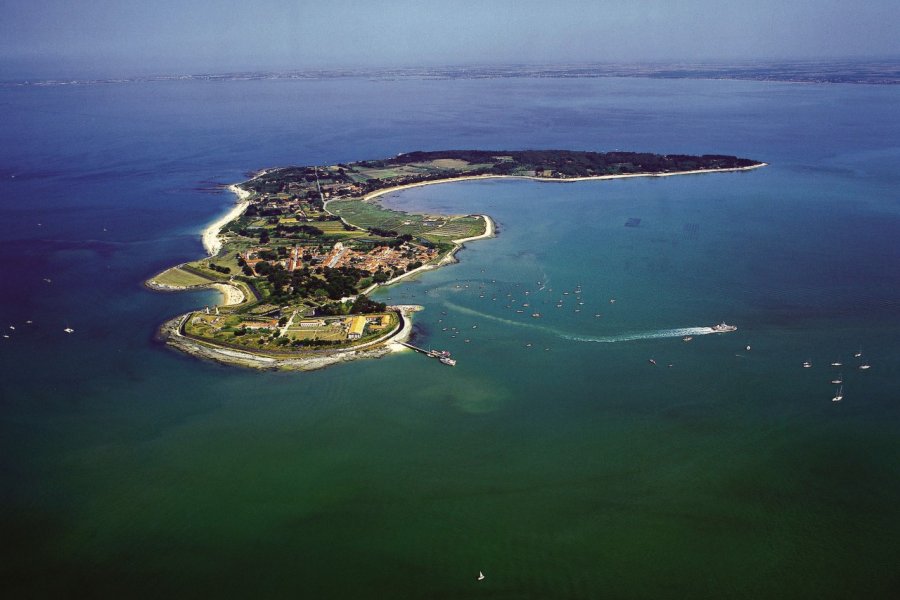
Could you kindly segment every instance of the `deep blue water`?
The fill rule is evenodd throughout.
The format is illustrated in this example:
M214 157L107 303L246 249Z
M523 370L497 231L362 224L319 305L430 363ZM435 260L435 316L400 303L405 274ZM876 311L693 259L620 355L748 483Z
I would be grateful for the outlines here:
M175 82L41 88L0 88L0 283L0 431L2 582L16 596L223 595L353 597L891 597L900 587L897 576L900 361L900 125L897 87L705 81L511 79L466 81L364 81ZM469 244L456 264L378 294L427 306L416 320L420 340L453 350L461 364L451 371L408 354L305 374L256 373L203 363L170 351L152 339L161 320L214 299L213 293L154 294L140 283L161 269L202 254L198 232L233 201L215 188L266 166L342 162L441 148L556 148L733 154L766 161L770 167L746 173L558 184L495 180L418 188L386 200L400 209L490 213L501 227L499 238ZM682 342L671 330L723 321L737 322L739 332ZM846 399L835 406L829 361L842 360ZM861 349L874 368L862 373L851 355Z

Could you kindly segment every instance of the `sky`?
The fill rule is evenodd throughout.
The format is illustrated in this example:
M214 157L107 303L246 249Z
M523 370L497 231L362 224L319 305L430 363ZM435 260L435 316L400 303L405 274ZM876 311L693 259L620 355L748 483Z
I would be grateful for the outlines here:
M0 0L0 71L0 79L34 70L95 72L111 74L321 68L496 64L548 64L602 62L722 61L900 56L900 11L897 0L742 0L541 0L239 0Z

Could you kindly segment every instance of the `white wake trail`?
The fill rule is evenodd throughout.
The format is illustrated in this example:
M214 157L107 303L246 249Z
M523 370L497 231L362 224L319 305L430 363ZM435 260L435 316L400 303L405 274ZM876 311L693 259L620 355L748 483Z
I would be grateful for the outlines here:
M518 327L543 331L571 341L597 343L615 343L651 339L676 338L705 335L716 333L712 327L700 327L678 328L652 331L632 332L617 335L603 336L588 336L566 333L546 326L531 322L521 322L492 315L461 306L445 300L443 304L460 313L479 317L484 319Z
M584 336L563 334L562 337L574 341L600 343L614 343L650 339L673 338L689 336L695 336L711 334L716 332L710 327L691 327L642 332L632 332L618 335L606 336Z

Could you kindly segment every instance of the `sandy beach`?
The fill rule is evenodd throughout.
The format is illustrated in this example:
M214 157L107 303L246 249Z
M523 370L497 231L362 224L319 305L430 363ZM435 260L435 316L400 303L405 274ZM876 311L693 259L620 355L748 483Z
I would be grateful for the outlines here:
M234 207L225 214L210 224L202 233L202 241L204 248L209 256L216 256L221 249L222 244L219 238L219 233L224 226L242 214L249 205L249 200L250 192L242 189L236 185L232 185L227 188L238 197L238 201Z
M242 290L236 286L225 283L212 283L209 287L214 288L222 294L223 298L223 306L230 306L240 304L244 301L245 296Z
M559 179L521 175L496 175L492 174L468 176L426 181L402 185L378 190L364 196L361 200L368 201L384 195L403 190L417 187L462 181L493 179L523 179L551 183L562 183L597 180L606 180L643 177L665 177L670 176L727 172L746 171L768 166L768 163L759 163L751 166L720 169L702 169L687 171L660 173L639 173L580 177Z

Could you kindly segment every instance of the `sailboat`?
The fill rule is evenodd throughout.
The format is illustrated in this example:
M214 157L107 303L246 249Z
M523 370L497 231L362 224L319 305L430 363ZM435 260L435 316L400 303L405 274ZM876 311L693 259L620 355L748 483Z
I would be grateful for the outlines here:
M479 571L479 573L477 579L479 581L486 579L483 573L484 572Z
M843 395L842 386L840 386L836 392L834 397L832 398L832 402L839 402L843 399Z
M842 384L842 373L839 373L838 377L837 378L832 380L831 383L834 384Z

